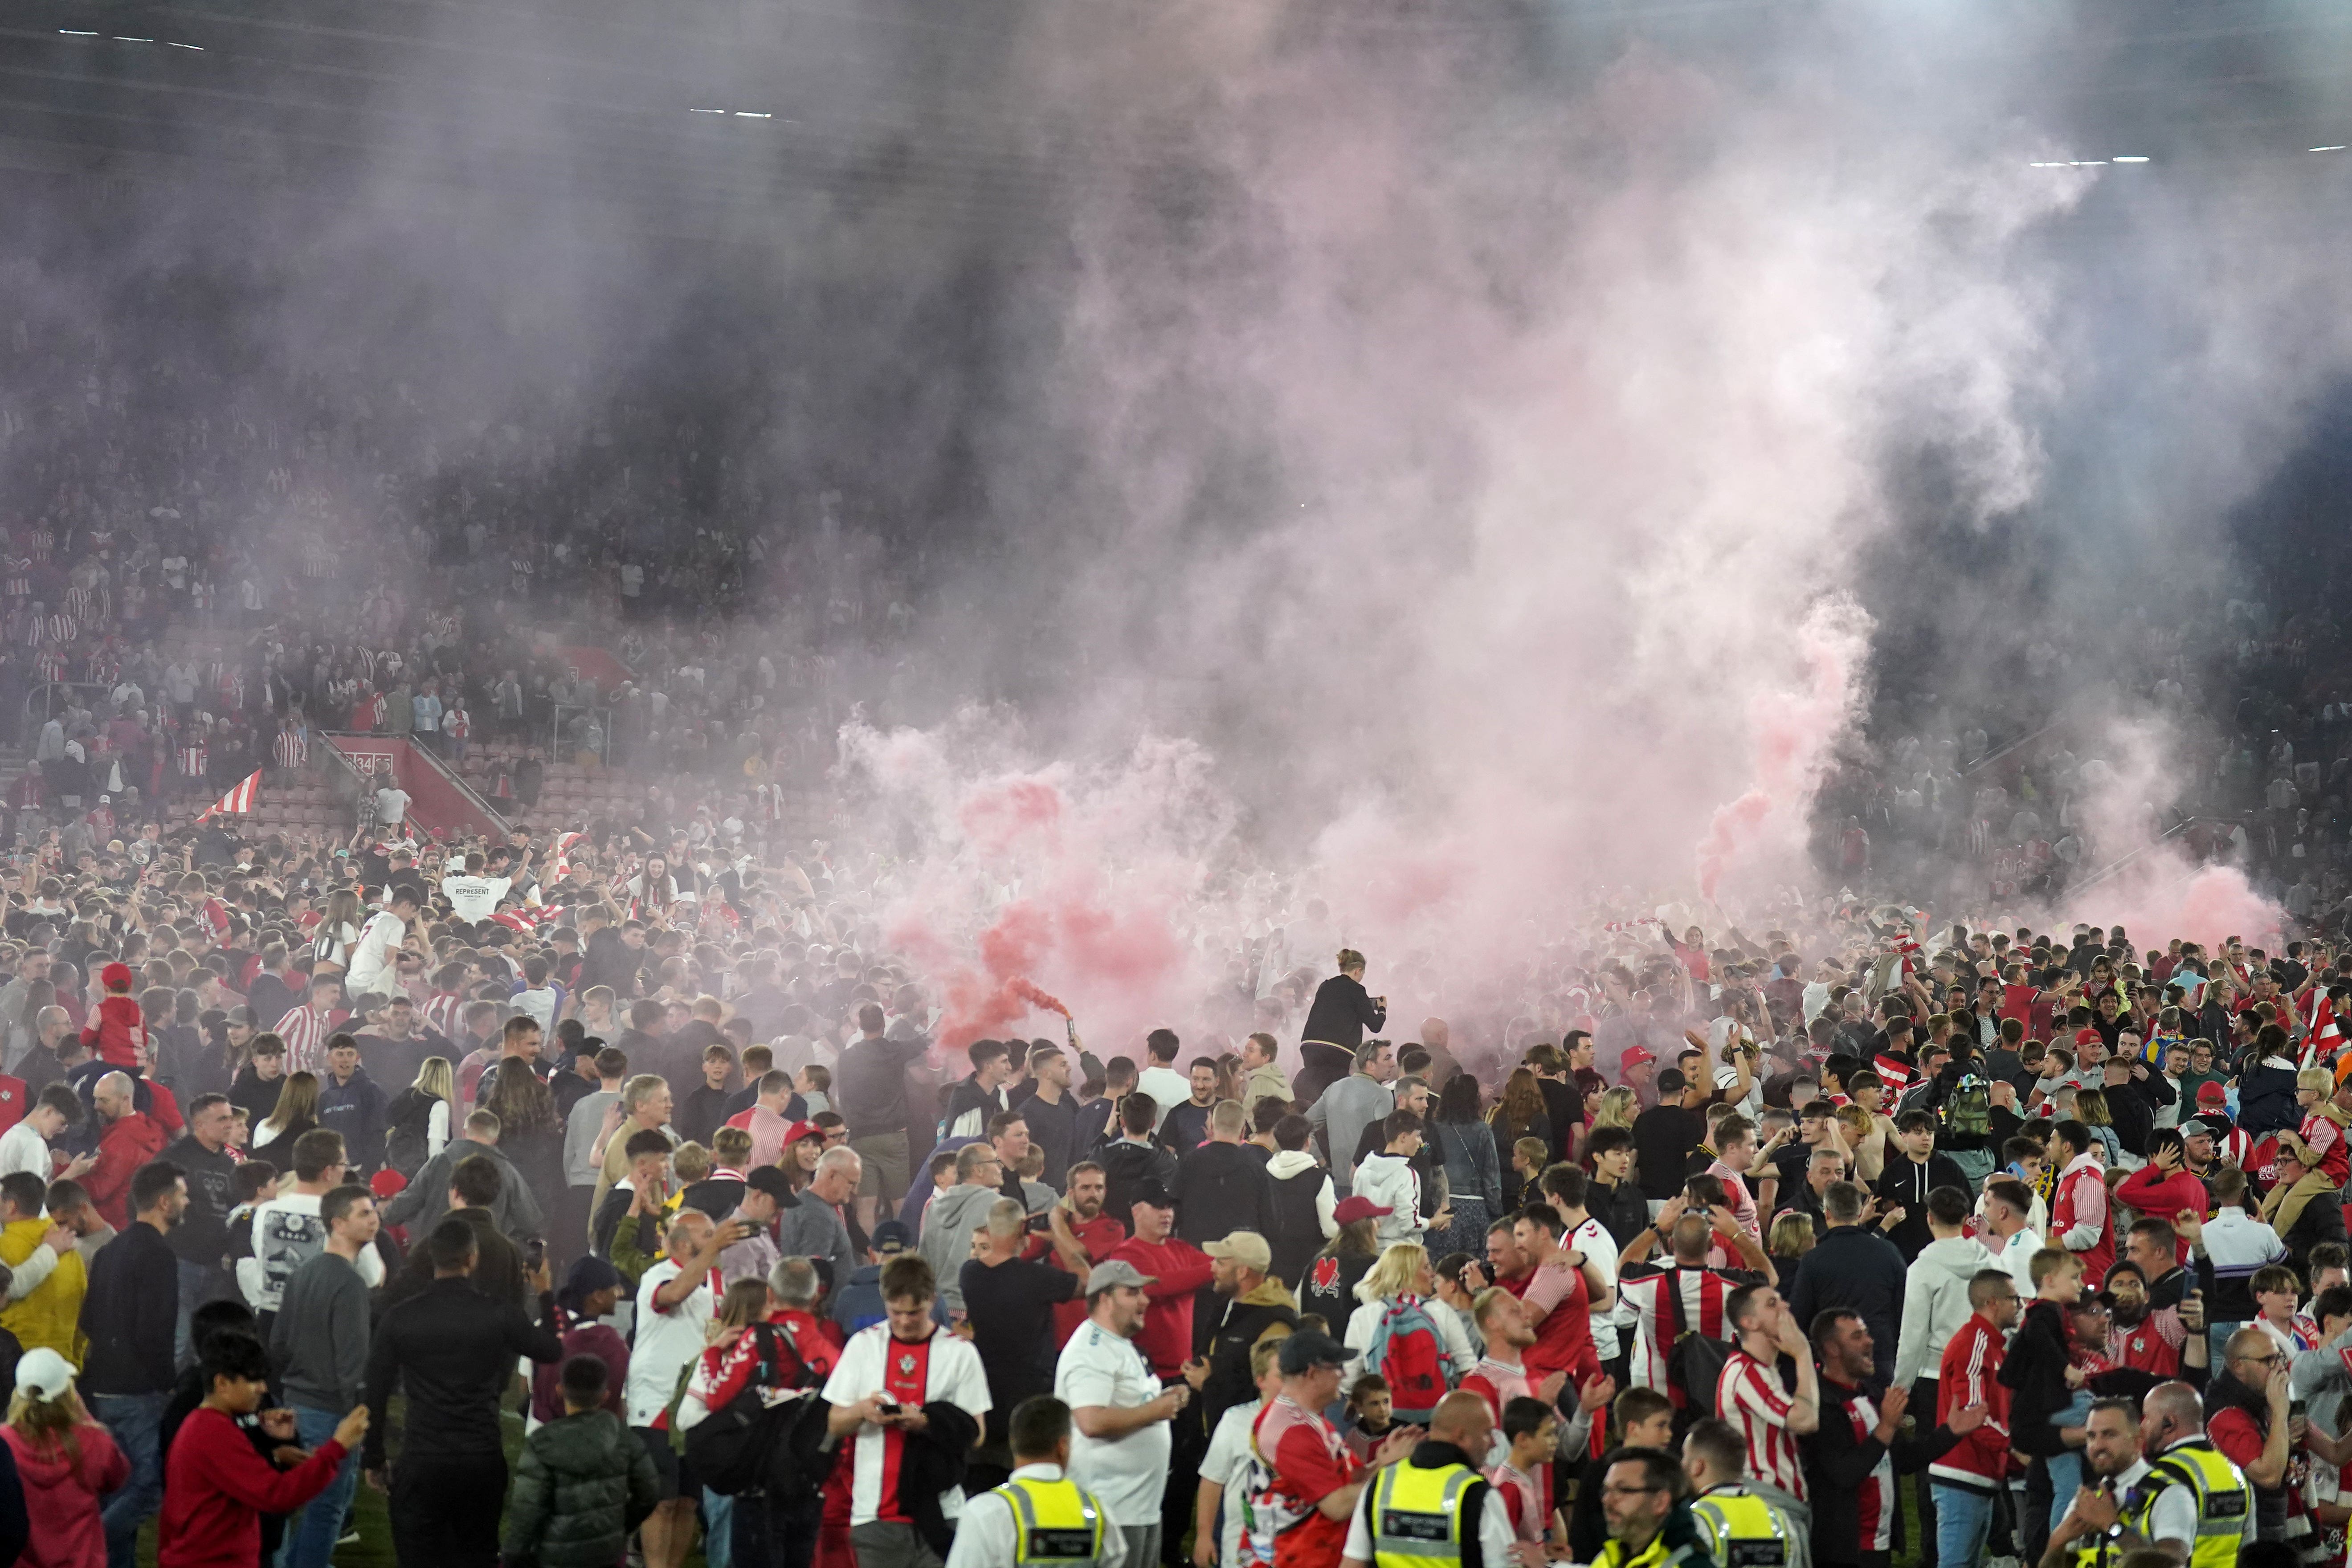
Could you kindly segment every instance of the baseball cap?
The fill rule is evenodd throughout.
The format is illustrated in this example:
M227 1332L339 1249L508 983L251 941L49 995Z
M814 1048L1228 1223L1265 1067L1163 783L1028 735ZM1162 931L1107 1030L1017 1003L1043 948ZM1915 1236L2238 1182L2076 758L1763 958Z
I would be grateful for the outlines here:
M1161 1184L1156 1181L1148 1180L1138 1184L1132 1192L1130 1202L1149 1204L1152 1206L1165 1208L1173 1206L1173 1199Z
M1272 1265L1270 1246L1263 1236L1251 1230L1235 1230L1220 1240L1212 1240L1202 1245L1202 1252L1213 1258L1232 1258L1245 1267L1260 1273L1267 1272Z
M1139 1289L1153 1282L1157 1277L1143 1275L1130 1263L1122 1259L1095 1265L1087 1276L1086 1292L1089 1298L1105 1290L1123 1286Z
M913 1236L909 1227L901 1221L888 1220L877 1224L871 1237L871 1245L876 1253L885 1256L908 1250L913 1246Z
M16 1390L46 1400L55 1400L68 1387L74 1375L74 1369L58 1352L46 1347L39 1347L25 1354L16 1364Z
M794 1194L790 1178L782 1168L772 1165L754 1167L744 1178L747 1190L758 1192L773 1198L782 1210L800 1207L800 1201Z
M1297 1376L1321 1367L1345 1367L1350 1359L1350 1352L1340 1343L1320 1331L1308 1330L1295 1332L1283 1341L1277 1358L1278 1366L1285 1375Z
M2103 1041L2103 1037L2096 1029L2086 1027L2077 1030L2073 1042L2078 1046Z
M387 1167L377 1172L370 1178L369 1184L373 1194L380 1200L396 1195L407 1186L407 1178L395 1169Z
M1621 1067L1654 1064L1657 1058L1654 1054L1643 1047L1636 1045L1628 1047L1621 1056Z
M822 1139L824 1131L811 1121L803 1121L792 1123L786 1130L782 1145L788 1147L796 1142L812 1136Z
M104 988L113 991L129 991L134 983L132 972L127 964L118 961L107 963L100 971L101 984Z
M2225 1087L2218 1082L2208 1081L2200 1086L2198 1092L2198 1102L2200 1106L2225 1106L2228 1100Z
M1369 1199L1360 1196L1351 1196L1339 1203L1334 1211L1334 1224L1344 1225L1369 1218L1385 1217L1392 1214L1394 1209L1373 1205Z

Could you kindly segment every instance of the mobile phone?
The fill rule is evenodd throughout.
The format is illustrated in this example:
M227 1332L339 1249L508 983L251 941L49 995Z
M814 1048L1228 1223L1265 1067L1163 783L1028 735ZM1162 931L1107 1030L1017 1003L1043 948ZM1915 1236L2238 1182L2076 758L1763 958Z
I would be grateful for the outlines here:
M879 1410L887 1415L895 1415L900 1413L902 1406L895 1397L886 1394L877 1397L877 1404Z

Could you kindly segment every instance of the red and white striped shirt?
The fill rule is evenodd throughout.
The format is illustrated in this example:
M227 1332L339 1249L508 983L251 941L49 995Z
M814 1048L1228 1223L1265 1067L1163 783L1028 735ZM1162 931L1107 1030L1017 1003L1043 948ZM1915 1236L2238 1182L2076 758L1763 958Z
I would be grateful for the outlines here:
M1748 1473L1778 1488L1801 1501L1808 1498L1799 1443L1786 1424L1793 1404L1775 1366L1756 1361L1743 1351L1734 1351L1726 1364L1717 1391L1717 1414L1741 1432L1748 1447Z
M307 766L310 751L310 742L307 730L289 727L279 730L273 747L277 765L283 770L298 770Z
M308 1071L317 1074L325 1072L324 1052L326 1040L333 1032L333 1015L304 1005L292 1008L277 1022L274 1030L285 1044L285 1072Z
M1674 1300L1665 1293L1669 1288L1680 1290L1683 1328L1729 1342L1737 1337L1724 1310L1729 1293L1754 1279L1749 1276L1700 1267L1683 1267L1619 1279L1619 1295L1637 1314L1636 1338L1629 1373L1634 1386L1669 1390L1679 1405L1684 1392L1671 1387L1666 1361L1677 1334Z

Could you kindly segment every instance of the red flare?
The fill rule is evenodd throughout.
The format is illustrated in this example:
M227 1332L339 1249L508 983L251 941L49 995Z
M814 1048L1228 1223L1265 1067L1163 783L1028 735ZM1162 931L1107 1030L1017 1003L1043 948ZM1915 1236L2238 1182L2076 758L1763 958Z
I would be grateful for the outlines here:
M1066 1019L1072 1016L1069 1008L1062 1002L1043 991L1026 979L1016 977L1008 982L1008 989L1014 994L1027 1001L1036 1007L1057 1014Z

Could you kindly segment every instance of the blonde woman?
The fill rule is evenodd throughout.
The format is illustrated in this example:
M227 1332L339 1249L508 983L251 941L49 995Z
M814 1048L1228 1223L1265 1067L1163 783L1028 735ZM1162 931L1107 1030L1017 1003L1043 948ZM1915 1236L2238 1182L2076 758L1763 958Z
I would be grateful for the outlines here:
M307 1070L288 1074L273 1111L254 1131L253 1154L268 1156L282 1169L292 1169L292 1142L318 1126L319 1082L317 1077Z
M1818 1237L1811 1217L1800 1210L1783 1210L1772 1222L1768 1237L1768 1250L1777 1279L1778 1288L1785 1291L1792 1288L1801 1258L1817 1244Z
M1391 1376L1394 1415L1409 1425L1426 1422L1438 1396L1457 1384L1477 1363L1479 1357L1455 1313L1444 1310L1435 1293L1435 1276L1424 1247L1409 1241L1388 1246L1355 1289L1360 1303L1349 1318L1343 1342L1354 1356L1344 1374L1343 1386L1352 1386L1356 1378L1367 1373L1388 1376L1402 1362L1412 1359L1411 1337L1426 1331L1435 1338L1444 1388L1418 1391L1395 1387ZM1385 1351L1373 1353L1375 1339L1384 1342Z
M17 1562L24 1568L104 1568L108 1561L100 1503L105 1495L124 1486L131 1467L106 1428L90 1418L75 1390L73 1369L57 1351L42 1346L19 1360L5 1426L0 1432L14 1458L31 1526L29 1547Z
M455 1117L455 1076L450 1062L442 1056L426 1057L414 1082L393 1100L386 1111L386 1161L404 1176L412 1176L446 1146Z
M1597 1131L1604 1128L1622 1127L1630 1131L1641 1109L1635 1089L1624 1087L1613 1087L1605 1090L1598 1099L1591 1131Z

